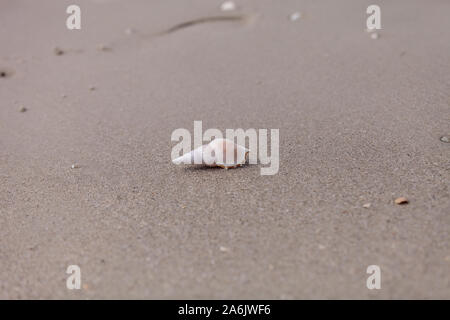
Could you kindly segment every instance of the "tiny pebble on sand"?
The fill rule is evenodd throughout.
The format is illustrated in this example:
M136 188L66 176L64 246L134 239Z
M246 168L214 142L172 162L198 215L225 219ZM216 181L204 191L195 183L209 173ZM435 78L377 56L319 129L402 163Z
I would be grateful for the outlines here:
M64 52L61 48L57 47L55 47L54 50L54 54L60 56L58 55L63 55L64 53Z
M105 44L99 44L97 48L100 52L101 51L107 52L112 50L113 49L109 46Z
M409 202L409 200L404 197L400 197L394 200L395 204L401 205L408 204Z

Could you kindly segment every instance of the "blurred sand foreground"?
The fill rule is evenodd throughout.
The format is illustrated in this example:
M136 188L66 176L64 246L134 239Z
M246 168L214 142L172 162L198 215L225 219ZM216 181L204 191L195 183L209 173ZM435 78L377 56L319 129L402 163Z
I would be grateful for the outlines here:
M439 140L450 133L450 1L376 1L382 11L382 29L375 40L365 30L366 8L374 1L298 1L240 0L235 11L220 12L221 1L209 0L176 1L75 1L82 8L82 30L69 31L65 26L66 7L74 1L0 1L0 160L0 298L344 298L450 298L450 189L450 144ZM192 127L194 120L202 120L205 128L278 128L280 132L280 170L275 176L260 176L260 164L232 170L174 166L170 160L172 130ZM82 289L66 289L66 268L72 264L81 266ZM366 267L379 264L382 276L381 290L366 289ZM396 197L407 197L408 205L394 204ZM291 22L290 14L301 11L301 18ZM225 15L242 18L208 21ZM203 23L184 23L207 18Z

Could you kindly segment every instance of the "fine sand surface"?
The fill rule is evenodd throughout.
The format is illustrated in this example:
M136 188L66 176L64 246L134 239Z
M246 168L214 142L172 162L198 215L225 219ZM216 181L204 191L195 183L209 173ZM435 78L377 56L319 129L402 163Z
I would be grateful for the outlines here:
M223 13L219 8L221 0L118 1L109 0L76 0L82 11L82 30L70 31L65 27L66 7L75 1L0 1L0 89L0 298L169 298L265 298L282 299L311 298L450 298L450 144L439 140L450 133L450 0L377 1L382 11L382 29L375 40L365 31L366 9L374 1L296 0L240 0L236 11ZM280 130L280 171L274 176L260 176L260 164L229 170L176 166L171 163L171 132L179 127L193 131L193 120L203 120L203 128L276 128ZM66 289L66 269L70 264L81 266L82 290ZM366 289L366 268L373 264L381 266L381 290ZM410 199L407 205L394 205L394 199L402 196ZM290 22L289 14L299 11L303 17ZM55 46L64 52L57 56Z

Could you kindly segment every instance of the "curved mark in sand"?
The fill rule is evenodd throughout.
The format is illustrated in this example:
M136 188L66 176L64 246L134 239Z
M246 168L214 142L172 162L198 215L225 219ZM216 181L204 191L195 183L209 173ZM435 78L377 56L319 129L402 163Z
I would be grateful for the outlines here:
M220 16L204 17L191 20L177 24L168 29L157 34L158 35L163 35L170 34L183 29L201 24L209 23L222 22L245 22L249 20L249 16L241 15L236 15L232 16Z
M142 33L129 27L130 32L127 32L128 36L127 38L122 38L115 41L109 41L106 49L102 49L102 47L107 45L100 45L98 48L99 51L111 51L116 45L120 45L124 42L132 41L133 39L140 40L150 40L157 37L168 35L187 28L193 27L200 24L204 24L222 22L228 22L248 24L252 23L257 17L256 13L248 15L241 14L239 15L233 15L211 16L197 18L176 24L169 28L159 32L155 33ZM55 55L61 55L59 51L55 51ZM66 52L68 50L63 50L62 54ZM80 49L79 52L83 52Z

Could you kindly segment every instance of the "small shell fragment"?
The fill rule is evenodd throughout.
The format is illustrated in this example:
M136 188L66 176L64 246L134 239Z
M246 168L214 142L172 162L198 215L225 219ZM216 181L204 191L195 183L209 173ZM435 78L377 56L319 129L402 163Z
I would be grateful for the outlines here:
M395 202L394 200L395 204L401 205L410 203L409 202L408 199L407 199L404 197L400 197L396 199L395 198Z
M369 203L367 203L363 205L363 208L370 208L371 204Z

